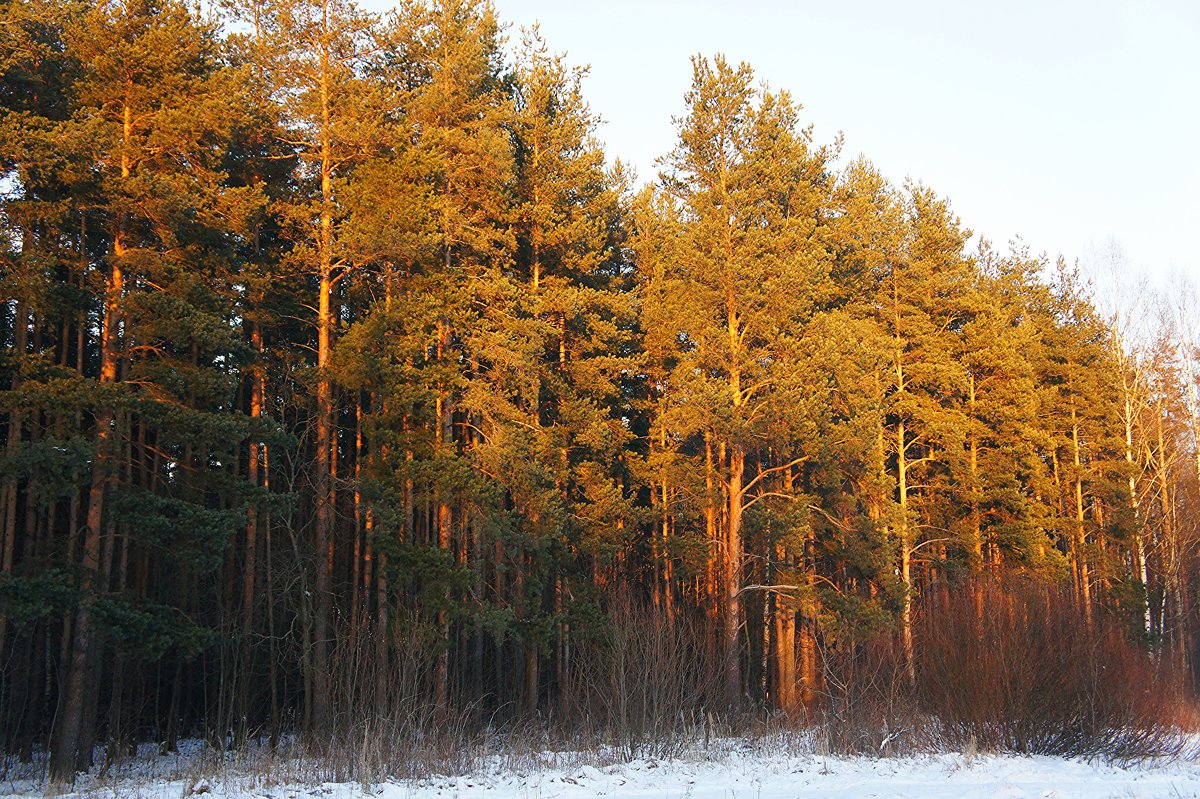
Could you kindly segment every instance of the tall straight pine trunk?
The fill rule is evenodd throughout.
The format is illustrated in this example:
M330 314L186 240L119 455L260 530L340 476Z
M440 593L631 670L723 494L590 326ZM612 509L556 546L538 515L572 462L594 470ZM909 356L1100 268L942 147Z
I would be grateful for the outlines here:
M87 728L96 716L97 692L88 688L98 682L99 648L91 612L94 596L107 588L107 575L102 573L102 537L104 532L106 495L116 476L114 469L116 415L111 406L102 403L95 413L95 453L88 496L88 506L81 550L82 594L72 625L70 655L57 713L50 767L52 781L59 783L71 782L76 772L91 765L91 750L83 744L92 739L92 731ZM122 298L125 288L124 263L127 253L126 218L123 214L116 220L109 275L106 285L100 345L100 370L98 378L101 384L114 384L119 377ZM129 152L133 121L132 97L126 96L123 103L120 166L121 179L126 182L132 175L132 159Z
M330 723L330 683L329 654L331 643L332 602L333 538L336 516L336 494L333 471L335 439L335 426L332 382L329 373L334 321L333 295L334 289L333 260L333 153L331 107L331 53L324 47L320 53L319 94L321 106L321 124L319 146L321 197L318 238L319 279L318 316L318 359L316 425L316 472L314 480L316 576L309 705L309 732L326 732ZM322 2L323 42L329 40L331 20L329 2Z

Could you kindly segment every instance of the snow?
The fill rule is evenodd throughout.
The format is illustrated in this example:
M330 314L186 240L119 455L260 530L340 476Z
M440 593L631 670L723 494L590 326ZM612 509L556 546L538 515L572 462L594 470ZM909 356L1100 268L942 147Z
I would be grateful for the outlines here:
M827 756L789 751L787 746L729 742L671 760L640 759L603 766L586 764L587 753L545 754L522 759L508 755L484 758L470 775L371 784L322 782L299 779L277 763L271 769L240 772L236 767L188 771L186 758L175 758L172 768L145 756L116 777L86 776L60 797L131 799L360 799L598 799L860 799L894 797L929 799L1138 799L1200 797L1200 762L1180 761L1126 767L1047 757L946 754L880 758ZM1 796L37 796L45 794L45 786L29 778L0 781Z
M775 755L731 756L715 762L677 761L670 762L636 761L600 769L585 767L568 771L547 771L524 776L500 774L483 778L469 777L421 784L379 786L377 795L386 799L590 799L597 796L618 799L795 799L817 797L832 799L865 799L869 797L916 797L927 799L1025 798L1178 797L1200 796L1200 768L1192 764L1126 769L1058 759L989 756L967 759L960 755L868 759Z

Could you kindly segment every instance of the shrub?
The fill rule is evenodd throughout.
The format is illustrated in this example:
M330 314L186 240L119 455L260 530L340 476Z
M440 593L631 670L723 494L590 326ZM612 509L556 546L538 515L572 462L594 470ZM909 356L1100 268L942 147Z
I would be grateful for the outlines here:
M1187 741L1183 733L1190 704L1180 671L1167 658L1158 658L1134 643L1115 621L1097 607L1089 618L1077 605L1070 590L1031 581L1011 580L1006 582L982 581L931 597L921 605L914 631L917 643L914 695L918 712L935 720L944 743L955 750L977 744L979 748L1033 754L1094 757L1123 761L1180 754Z

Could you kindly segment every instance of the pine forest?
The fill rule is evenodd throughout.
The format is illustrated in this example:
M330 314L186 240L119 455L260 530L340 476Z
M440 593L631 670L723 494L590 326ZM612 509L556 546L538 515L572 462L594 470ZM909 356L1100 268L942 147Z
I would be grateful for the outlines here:
M916 180L892 183L869 161L816 138L797 99L721 55L697 56L660 173L638 177L601 149L584 77L532 28L509 27L484 0L403 0L390 14L370 15L346 0L228 0L204 10L178 0L1 0L0 34L0 751L21 761L46 753L56 781L150 741L166 752L188 737L229 748L287 737L326 750L368 734L396 740L531 727L652 741L666 729L829 721L835 747L862 748L861 731L918 717L992 744L1069 752L1092 732L1165 719L1189 702L1200 674L1200 310L1184 293L1156 301L1104 291L1075 263L976 238L942 195ZM1028 720L1048 694L1069 706L1050 734Z

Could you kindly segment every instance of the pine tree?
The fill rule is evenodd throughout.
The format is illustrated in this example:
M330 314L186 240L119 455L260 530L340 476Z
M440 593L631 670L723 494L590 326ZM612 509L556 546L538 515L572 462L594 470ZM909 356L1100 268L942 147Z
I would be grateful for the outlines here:
M101 668L111 646L117 658L159 659L170 649L189 649L199 632L185 627L150 642L127 637L136 625L159 626L166 608L184 599L164 590L151 597L149 585L130 597L132 574L144 574L159 512L167 519L193 518L193 526L183 547L196 547L192 573L203 573L213 548L219 550L231 517L202 498L212 470L202 461L239 438L240 422L230 415L222 372L237 349L225 331L221 293L226 282L217 267L224 241L238 234L257 200L254 192L225 187L221 161L229 124L217 98L231 96L237 86L216 60L216 36L176 4L114 3L71 11L60 18L62 63L76 63L80 70L65 96L67 116L55 129L54 181L69 189L44 240L59 237L66 224L79 225L75 242L82 286L95 258L102 288L93 386L80 394L76 377L48 372L22 387L15 397L33 415L57 414L59 431L71 416L91 418L91 475L85 498L71 501L67 558L79 557L80 594L64 636L65 677L56 725L51 773L56 781L70 780L76 769L89 765L96 727ZM121 735L125 683L118 667L109 694L109 730ZM129 536L128 503L142 491L156 495L145 515L143 536ZM147 461L147 440L152 438L161 456L171 451L182 473L166 478L167 464ZM82 325L76 346L76 371L91 371ZM53 505L44 519L53 533ZM59 360L68 361L65 336ZM21 246L29 255L33 237ZM27 522L38 516L26 508Z
M271 95L284 106L285 141L297 153L296 192L280 210L289 244L288 261L295 273L316 279L316 357L314 377L312 506L314 579L311 619L311 658L306 665L306 729L321 730L331 724L329 655L333 640L334 577L338 507L338 422L330 362L340 315L339 286L358 266L341 240L342 211L338 194L353 178L354 166L380 147L381 129L388 119L386 96L364 77L372 56L379 52L377 21L351 3L338 0L283 0L263 6L254 3L247 9L261 40L259 55Z
M742 694L740 632L743 622L744 512L766 492L770 478L778 478L807 458L800 454L756 469L753 453L764 445L786 393L778 385L790 369L800 368L791 352L824 289L827 267L819 230L828 152L811 146L810 132L798 128L797 109L788 96L755 90L750 68L696 57L687 115L678 121L680 143L667 159L663 190L677 215L680 235L667 270L680 289L675 322L677 381L698 416L690 426L708 431L717 448L716 465L723 491L724 530L715 548L720 552L723 617L722 646L725 660L727 702L736 706Z
M994 571L1003 564L1040 570L1055 569L1050 544L1028 502L1031 485L1040 468L1039 411L1036 365L1040 358L1043 331L1030 307L1043 290L1038 281L1042 263L1019 252L1000 258L985 248L978 258L980 266L969 302L973 312L961 331L957 359L965 369L965 392L959 398L967 425L962 455L951 461L949 501L967 572L976 577L986 569Z
M894 459L898 512L894 533L899 547L899 572L904 588L901 609L901 631L909 677L913 677L912 605L915 589L913 562L917 548L937 541L920 542L922 509L917 506L920 490L912 486L918 473L929 483L935 468L944 466L946 450L959 445L958 437L965 425L957 411L942 400L961 376L953 366L953 337L967 320L963 297L968 269L962 249L969 232L961 230L948 205L923 186L909 186L906 199L906 233L902 255L891 266L876 306L881 309L880 323L891 340L892 368L885 422L888 454Z
M633 527L633 508L624 494L620 459L632 438L620 419L626 397L621 383L634 367L631 359L633 311L623 287L625 280L621 231L621 186L605 172L603 153L592 136L596 122L582 99L582 70L570 70L532 31L526 33L516 71L514 230L518 245L513 303L503 317L493 316L496 337L484 343L483 360L503 343L529 337L525 363L534 368L528 392L517 417L490 419L504 426L515 425L534 432L529 452L516 452L538 471L531 481L537 494L530 533L542 563L530 562L546 595L540 615L545 621L535 626L526 645L526 704L533 711L538 695L536 653L553 648L554 682L562 686L567 679L568 596L586 596L587 584L572 585L577 558L602 555L586 542L614 528ZM489 389L493 391L518 379L514 373ZM505 438L519 441L512 428Z

